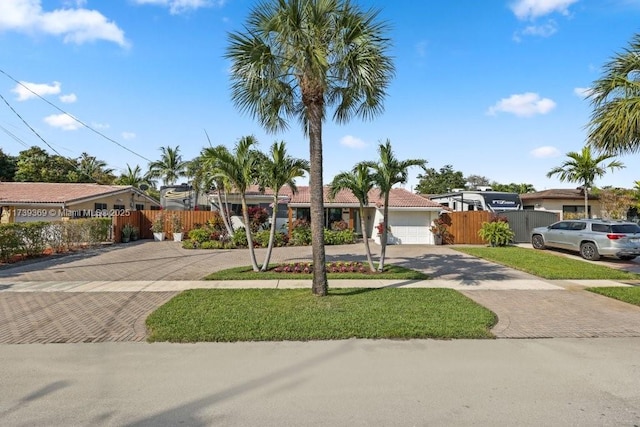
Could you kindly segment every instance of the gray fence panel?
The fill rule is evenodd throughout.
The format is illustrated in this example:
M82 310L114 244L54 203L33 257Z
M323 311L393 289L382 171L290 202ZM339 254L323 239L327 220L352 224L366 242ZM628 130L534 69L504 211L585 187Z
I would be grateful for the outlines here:
M528 210L522 210L520 211L513 211L501 212L500 215L504 216L508 219L510 227L515 234L514 241L516 243L525 243L530 242L530 234L532 229L536 227L545 226L549 225L559 220L558 214L553 212Z

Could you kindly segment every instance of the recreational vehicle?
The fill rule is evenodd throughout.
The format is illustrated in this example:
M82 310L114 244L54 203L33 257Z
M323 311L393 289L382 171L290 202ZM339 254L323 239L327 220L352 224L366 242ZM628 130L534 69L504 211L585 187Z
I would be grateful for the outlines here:
M523 206L519 194L515 193L491 191L465 190L460 189L445 194L430 196L429 199L449 208L453 211L479 211L483 210L492 212L496 212L518 210L522 210Z

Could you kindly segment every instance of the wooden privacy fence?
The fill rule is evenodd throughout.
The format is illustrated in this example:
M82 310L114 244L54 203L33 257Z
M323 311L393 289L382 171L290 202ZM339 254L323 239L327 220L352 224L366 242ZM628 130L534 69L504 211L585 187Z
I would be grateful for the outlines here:
M478 234L483 222L488 222L492 214L487 211L463 211L459 212L453 212L441 215L448 226L449 237L444 243L449 244L485 244L486 242L481 239Z
M171 226L171 215L177 215L181 217L184 233L188 233L191 229L195 228L196 224L204 224L213 217L214 211L183 211L161 210L140 210L128 212L128 215L115 216L112 218L113 230L113 240L118 243L121 241L122 233L122 229L125 224L130 224L135 227L139 227L139 239L148 239L153 238L153 234L151 230L151 226L154 220L160 215L164 215L164 231L169 239L172 239Z

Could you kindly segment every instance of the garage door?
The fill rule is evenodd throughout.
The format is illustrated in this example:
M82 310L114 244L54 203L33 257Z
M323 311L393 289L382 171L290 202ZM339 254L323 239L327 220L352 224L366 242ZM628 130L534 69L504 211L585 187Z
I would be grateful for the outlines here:
M428 220L429 216L426 212L408 212L398 213L394 212L389 215L392 232L397 244L428 244L429 242Z

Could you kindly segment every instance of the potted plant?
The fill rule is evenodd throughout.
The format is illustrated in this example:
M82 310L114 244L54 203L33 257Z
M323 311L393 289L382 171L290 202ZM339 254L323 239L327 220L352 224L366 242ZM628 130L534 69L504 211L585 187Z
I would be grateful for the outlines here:
M123 243L127 243L130 241L133 230L133 226L130 224L125 224L122 229L121 234L121 242Z
M165 237L164 228L164 221L165 223L164 213L159 213L153 221L151 226L151 230L154 236L154 240L159 241L163 241Z
M139 238L139 227L135 226L132 227L131 237L131 241L137 241Z
M447 239L447 235L449 234L445 220L441 217L438 217L433 223L430 228L430 230L434 237L434 245L442 245Z
M182 241L183 233L183 227L182 220L181 216L177 214L173 214L171 218L171 225L174 242L175 241L179 242Z

